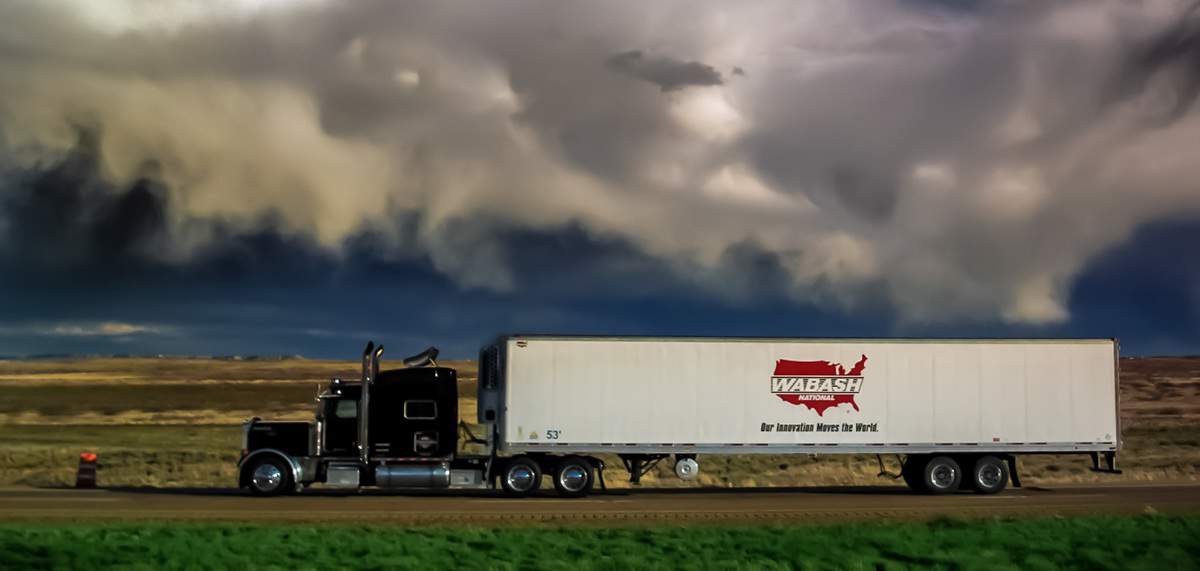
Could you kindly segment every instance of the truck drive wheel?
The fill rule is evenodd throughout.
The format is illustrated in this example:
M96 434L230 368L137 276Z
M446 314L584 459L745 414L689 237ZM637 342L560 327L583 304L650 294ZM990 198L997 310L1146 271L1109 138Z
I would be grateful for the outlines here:
M991 456L985 456L979 458L974 464L970 477L973 489L979 494L994 494L1006 489L1009 479L1008 467L1005 462L998 458Z
M593 487L594 481L594 471L589 460L576 456L570 456L561 460L556 467L554 477L554 484L559 494L565 497L581 497L587 495Z
M962 471L959 465L953 458L946 456L935 456L927 461L921 471L923 489L928 493L936 495L950 494L958 490L962 477Z
M291 470L282 459L274 456L264 456L246 466L247 474L247 486L254 495L263 496L272 496L279 495L293 489L293 485Z
M529 457L523 456L511 458L500 475L501 485L505 492L512 496L521 497L527 496L537 491L540 486L542 478L542 473L537 463Z

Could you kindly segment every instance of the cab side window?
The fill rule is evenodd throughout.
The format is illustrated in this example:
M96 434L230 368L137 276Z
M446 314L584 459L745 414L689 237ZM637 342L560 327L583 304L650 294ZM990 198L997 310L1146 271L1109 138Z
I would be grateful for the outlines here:
M336 418L347 419L352 419L357 417L358 409L358 403L354 400L342 399L337 401L334 411L334 415Z
M410 420L432 420L437 418L437 411L436 402L432 400L408 400L404 402L403 411L404 418Z

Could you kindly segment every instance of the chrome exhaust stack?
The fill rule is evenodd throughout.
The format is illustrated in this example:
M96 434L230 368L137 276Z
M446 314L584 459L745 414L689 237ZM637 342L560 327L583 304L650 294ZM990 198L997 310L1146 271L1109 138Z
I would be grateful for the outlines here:
M361 463L365 465L369 460L368 424L370 389L378 370L376 355L382 352L382 345L376 348L373 341L369 341L364 350L362 358L361 383L361 389L358 414L359 428L358 450Z
M381 343L375 350L371 365L371 382L373 383L376 379L379 373L380 363L384 351L384 347Z
M361 361L361 380L365 384L370 373L370 359L374 352L375 347L373 341L368 341L363 353Z

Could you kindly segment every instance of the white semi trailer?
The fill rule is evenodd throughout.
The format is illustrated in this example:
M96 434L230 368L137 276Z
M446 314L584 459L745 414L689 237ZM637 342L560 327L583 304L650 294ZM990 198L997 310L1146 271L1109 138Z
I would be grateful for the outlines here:
M404 368L380 371L383 346L366 345L360 380L333 379L318 396L314 422L247 420L238 483L261 495L284 493L315 483L351 489L366 486L413 489L498 487L515 496L536 493L546 475L563 496L583 496L604 479L603 455L617 455L635 483L661 461L673 459L676 475L686 480L697 477L702 454L877 454L899 456L902 477L913 490L941 495L963 489L992 494L1018 482L1017 457L1026 454L1088 454L1094 470L1114 472L1121 442L1118 409L1118 347L1115 340L781 339L517 336L502 337L480 352L477 413L483 432L477 435L458 419L457 371L436 365L436 348L404 360ZM483 452L463 454L461 442L482 446Z
M634 482L655 463L674 455L679 477L693 479L699 468L697 456L705 454L896 454L902 458L902 476L913 490L945 494L964 488L990 494L1004 489L1011 478L1017 486L1016 457L1025 454L1089 454L1095 470L1114 472L1121 442L1118 409L1118 346L1115 340L1043 340L662 338L510 336L483 350L480 363L479 421L493 426L497 453L532 464L554 465L542 459L608 453L620 455ZM505 484L511 493L530 491Z

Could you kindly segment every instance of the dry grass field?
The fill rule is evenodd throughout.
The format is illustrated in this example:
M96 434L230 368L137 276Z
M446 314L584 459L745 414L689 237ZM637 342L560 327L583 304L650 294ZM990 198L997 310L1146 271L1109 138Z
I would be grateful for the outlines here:
M240 422L251 416L285 419L311 419L313 398L319 385L331 377L356 378L357 362L299 360L165 359L95 359L0 361L0 472L0 486L57 486L71 484L79 452L92 450L100 455L102 486L231 486L240 445ZM1121 361L1121 409L1125 448L1121 456L1123 476L1092 474L1083 456L1041 456L1022 462L1027 484L1126 480L1196 480L1200 476L1200 358L1128 358ZM874 456L702 456L702 475L697 483L680 483L665 464L642 483L646 486L768 486L848 484L880 484L878 464ZM460 395L475 394L475 368L472 362L442 362L460 370ZM460 417L474 420L474 398L462 398ZM624 487L621 470L609 471L609 484ZM891 470L897 470L895 458L884 458Z

